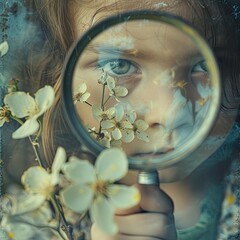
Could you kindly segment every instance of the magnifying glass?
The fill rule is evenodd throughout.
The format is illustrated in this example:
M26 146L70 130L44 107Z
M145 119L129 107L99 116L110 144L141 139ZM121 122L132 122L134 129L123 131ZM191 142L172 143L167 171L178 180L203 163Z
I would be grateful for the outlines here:
M72 49L65 67L64 78L62 87L65 112L71 128L76 137L93 153L98 154L105 148L119 147L128 155L130 169L139 170L138 181L142 184L159 184L157 169L163 169L192 157L210 133L217 117L220 101L220 82L219 71L213 54L209 46L197 31L188 23L179 17L158 11L132 11L112 16L94 26L85 33Z

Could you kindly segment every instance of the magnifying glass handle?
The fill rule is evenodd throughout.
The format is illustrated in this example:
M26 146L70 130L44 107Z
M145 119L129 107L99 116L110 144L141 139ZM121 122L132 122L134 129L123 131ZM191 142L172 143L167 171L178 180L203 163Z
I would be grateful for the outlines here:
M138 175L138 182L139 184L148 185L159 185L159 178L157 170L141 170Z

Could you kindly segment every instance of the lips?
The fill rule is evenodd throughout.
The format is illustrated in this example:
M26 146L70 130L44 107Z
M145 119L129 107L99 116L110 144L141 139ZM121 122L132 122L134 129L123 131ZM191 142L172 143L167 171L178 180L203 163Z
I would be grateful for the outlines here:
M132 157L153 157L163 155L173 151L175 149L173 148L168 148L168 149L156 151L144 152L135 153L130 156Z

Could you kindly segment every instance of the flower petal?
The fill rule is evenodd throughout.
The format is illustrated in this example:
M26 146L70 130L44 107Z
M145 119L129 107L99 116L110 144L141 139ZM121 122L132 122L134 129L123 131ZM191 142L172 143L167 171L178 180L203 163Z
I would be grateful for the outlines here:
M8 51L9 50L9 46L7 41L5 41L1 43L0 46L0 55L1 57L5 55Z
M122 104L117 104L113 107L115 107L116 119L117 122L121 121L122 117L123 119L124 113L124 106L123 108Z
M110 143L111 148L112 147L121 148L122 144L122 141L120 140L111 140Z
M115 126L114 122L110 120L105 120L107 121L102 121L101 123L101 127L104 129L109 129Z
M117 97L125 97L128 93L128 92L127 88L120 86L116 86L114 89L114 93L116 94L113 94Z
M63 166L63 165L65 162L67 157L64 148L60 147L58 147L53 161L52 168L52 172L59 172Z
M6 239L21 240L32 239L36 239L35 235L36 236L38 232L38 229L36 228L34 228L27 224L19 222L14 222L14 219L13 222L8 221L10 222L5 223L5 228L7 228L8 232L8 238ZM43 238L40 238L38 234L38 239L41 240L43 240Z
M115 81L113 77L109 76L108 75L107 84L107 85L110 91L115 88Z
M90 210L90 215L92 219L101 230L107 234L112 235L117 233L118 232L118 228L114 221L114 209L113 207L105 197L101 196L98 197L98 198L94 200L93 204Z
M56 152L52 166L52 174L51 172L52 180L52 184L55 185L59 182L59 173L63 166L66 161L67 158L66 153L64 149L65 148L59 147L58 148Z
M85 160L81 160L76 157L72 156L69 160L71 160L63 166L63 171L65 175L70 181L78 183L91 183L95 181L96 179L96 175L95 171L93 167L89 162Z
M121 122L121 124L122 128L133 129L133 125L127 120L125 120Z
M75 185L71 185L61 191L60 194L62 200L65 205L70 209L75 212L76 212L80 213L85 211L88 210L89 206L91 205L94 193L93 192L91 188L86 185L82 184L73 184Z
M35 95L35 99L36 103L39 108L39 113L36 115L38 116L42 115L53 103L54 102L55 94L53 88L50 86L46 85L46 86L38 90Z
M78 90L79 93L85 93L87 89L87 86L85 82L84 82L80 84Z
M150 140L148 136L145 132L141 132L137 131L136 134L137 137L141 140L147 142L151 141Z
M125 154L122 150L116 148L113 148L102 151L98 157L95 164L98 177L103 180L106 180L112 182L116 181L120 179L124 176L126 175L128 168L128 163L127 158Z
M112 107L108 109L107 108L106 113L107 115L112 116L115 114L115 107Z
M113 184L108 187L109 196L108 194L109 199L116 209L117 208L121 209L125 208L129 208L134 206L139 203L141 198L139 190L135 187L133 186L129 187L129 186Z
M39 128L39 124L37 120L34 118L28 120L27 121L14 132L13 131L12 138L14 139L18 139L27 137L34 134L35 133L36 133Z
M5 105L9 106L9 108L11 111L13 116L15 116L18 118L23 118L27 116L29 116L30 113L33 112L36 106L34 99L27 93L23 92L12 92L14 93L7 94L4 99L4 101Z
M122 141L128 143L132 142L134 140L135 134L134 136L134 132L133 130L125 129L126 130L122 130L122 136L123 134L122 139Z
M128 120L132 125L136 119L137 115L135 111L133 110L129 110L126 114L126 116Z
M93 116L96 120L100 121L103 119L101 117L102 111L98 106L94 105L93 104L92 109Z
M139 131L146 131L148 129L149 125L144 121L140 119L138 119L135 123L135 125Z
M84 93L81 97L80 101L82 102L86 102L89 97L90 97L90 93L89 92L85 92L87 93Z
M6 230L5 232L1 226L0 231L0 239L8 240L9 239L8 235L9 236Z
M116 140L120 140L122 138L122 134L119 128L115 128L112 132L112 137Z
M45 199L45 197L43 195L39 194L27 194L24 199L23 201L18 201L16 207L16 211L15 209L14 214L22 214L28 212L30 212L34 210L39 208L44 203Z
M21 181L24 186L26 190L32 193L41 193L49 187L51 178L49 173L43 168L39 166L33 166L35 167L31 167L27 170L26 170L22 176Z

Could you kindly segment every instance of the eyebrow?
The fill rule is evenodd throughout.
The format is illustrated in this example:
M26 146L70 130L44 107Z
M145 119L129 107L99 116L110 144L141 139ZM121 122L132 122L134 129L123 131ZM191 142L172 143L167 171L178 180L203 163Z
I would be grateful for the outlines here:
M91 52L95 54L106 54L108 58L109 57L113 56L114 57L118 56L117 57L121 56L127 58L135 58L149 60L149 59L153 59L156 57L152 57L156 54L154 52L152 53L142 50L144 49L139 50L136 48L127 48L123 46L117 46L112 44L100 43L89 43L91 44L87 45L86 50ZM193 51L188 53L187 57L192 58L199 56L199 52L197 52Z
M88 51L99 54L99 53L103 53L115 55L122 55L130 57L145 57L145 54L139 51L138 49L134 48L127 48L113 45L101 44L89 44L86 49Z

